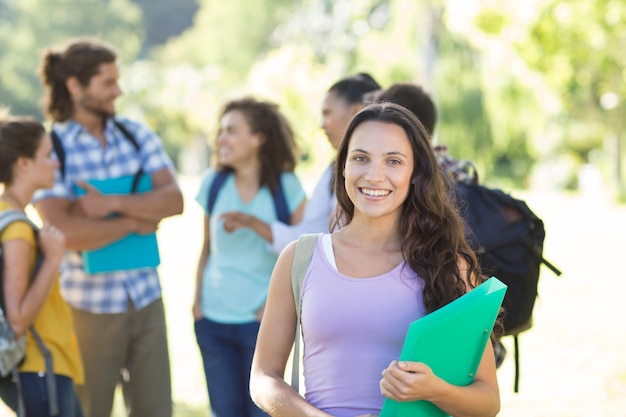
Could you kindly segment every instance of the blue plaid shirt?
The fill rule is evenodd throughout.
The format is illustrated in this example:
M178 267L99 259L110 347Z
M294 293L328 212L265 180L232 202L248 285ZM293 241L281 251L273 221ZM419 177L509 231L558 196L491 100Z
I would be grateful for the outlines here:
M104 150L96 138L75 121L54 124L53 128L63 144L65 151L65 178L62 179L58 169L54 186L49 189L36 191L33 202L48 198L63 198L73 201L77 198L73 186L75 180L103 179L135 174L141 166L147 175L172 166L172 162L164 150L160 139L153 131L142 125L124 118L116 117L134 137L139 144L140 150L136 149L126 136L116 127L112 120L107 120L104 131L107 143ZM67 302L76 308L93 313L122 313L126 311L129 298L137 310L142 308L161 297L161 288L156 268L147 268L88 275L84 272L82 259L79 252L67 251L61 266L61 285L62 293Z

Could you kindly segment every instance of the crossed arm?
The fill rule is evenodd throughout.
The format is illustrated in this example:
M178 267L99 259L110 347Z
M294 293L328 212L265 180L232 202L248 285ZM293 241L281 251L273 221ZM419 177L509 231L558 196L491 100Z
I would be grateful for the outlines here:
M169 169L165 168L152 174L153 191L134 195L104 195L86 183L78 183L86 189L86 193L73 202L62 198L49 198L37 202L35 206L43 220L56 225L65 235L67 248L73 250L94 249L119 239L132 232L143 234L154 232L162 218L182 213L183 207L182 195L173 172ZM107 217L115 212L116 217Z

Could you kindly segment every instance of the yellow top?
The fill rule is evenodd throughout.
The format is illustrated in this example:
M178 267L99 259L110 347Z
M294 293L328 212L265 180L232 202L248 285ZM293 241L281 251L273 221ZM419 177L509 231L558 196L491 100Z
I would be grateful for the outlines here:
M76 337L73 328L73 319L71 310L61 295L58 277L54 281L47 298L33 324L47 348L51 351L54 369L54 373L72 378L73 382L80 385L84 383L84 371ZM35 235L31 226L23 221L17 221L8 226L2 233L0 237L0 244L15 239L21 239L29 243L33 249L29 260L31 276L33 271L36 257L35 244ZM28 330L26 342L26 357L20 368L20 372L45 372L44 358L31 332ZM5 202L0 200L0 211L12 208Z

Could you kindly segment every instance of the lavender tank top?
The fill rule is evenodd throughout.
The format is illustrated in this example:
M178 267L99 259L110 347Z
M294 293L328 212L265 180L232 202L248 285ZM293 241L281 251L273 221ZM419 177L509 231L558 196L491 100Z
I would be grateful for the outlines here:
M304 346L303 368L307 402L336 417L351 417L368 413L379 414L384 400L379 387L382 372L392 360L398 359L409 324L425 314L422 298L423 281L404 262L383 275L367 278L352 278L338 272L324 253L322 242L328 235L318 238L302 287L301 316Z

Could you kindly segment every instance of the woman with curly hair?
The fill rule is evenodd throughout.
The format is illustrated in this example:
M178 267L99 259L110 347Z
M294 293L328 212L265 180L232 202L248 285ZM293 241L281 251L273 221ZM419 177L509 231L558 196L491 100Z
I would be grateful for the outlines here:
M196 199L204 210L204 240L198 263L193 311L197 341L202 355L212 417L252 417L265 415L251 400L248 387L250 368L260 322L262 317L270 278L277 256L269 250L264 239L249 228L237 228L233 220L226 217L227 212L235 211L245 218L254 217L257 221L272 222L279 218L273 195L281 188L288 219L281 220L291 223L300 221L305 202L305 192L293 171L296 163L294 136L288 122L273 103L248 98L227 102L220 116L220 128L216 145L217 165L205 173ZM213 205L209 208L209 200L216 181L223 181Z

